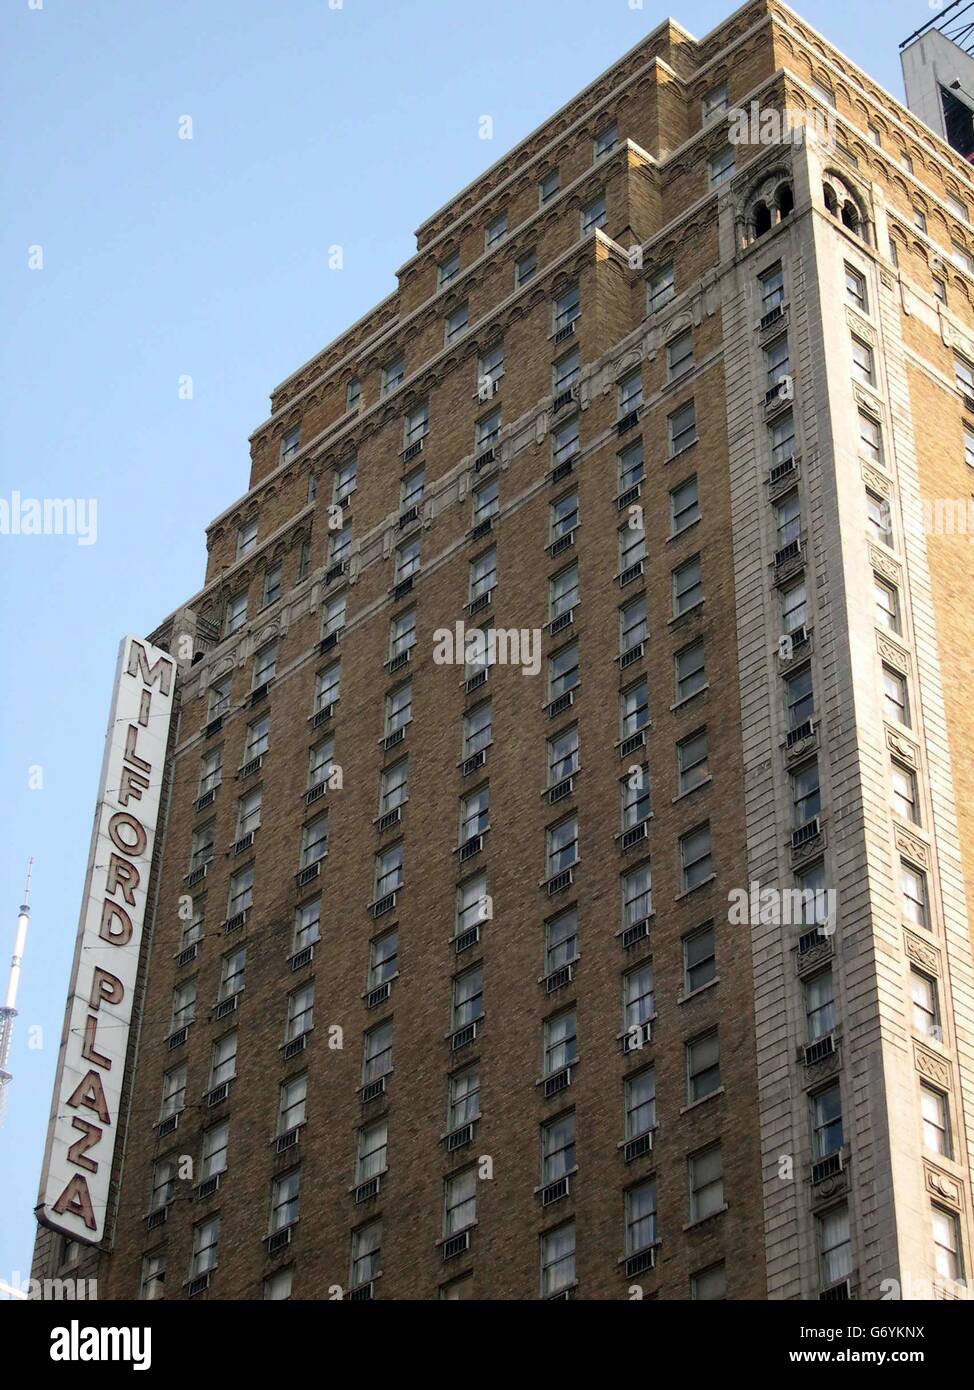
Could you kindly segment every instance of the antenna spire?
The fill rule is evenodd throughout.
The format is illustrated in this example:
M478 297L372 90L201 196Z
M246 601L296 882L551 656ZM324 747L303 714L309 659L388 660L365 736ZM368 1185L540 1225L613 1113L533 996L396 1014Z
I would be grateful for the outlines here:
M16 1001L30 916L29 901L33 862L32 855L28 862L23 901L19 910L14 948L4 1003L0 1008L0 1123L2 1123L6 1090L13 1076L7 1068L12 1034L13 1021L17 1014Z

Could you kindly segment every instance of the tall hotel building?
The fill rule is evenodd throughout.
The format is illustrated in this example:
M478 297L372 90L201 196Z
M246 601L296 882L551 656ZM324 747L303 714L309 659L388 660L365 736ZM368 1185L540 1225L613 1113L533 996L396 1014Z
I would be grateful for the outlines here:
M100 934L83 923L78 953L117 951L125 910L145 920L124 1005L110 973L74 992L42 1193L35 1274L85 1273L107 1299L847 1299L960 1297L974 1256L971 1167L974 1156L974 699L970 639L974 600L974 184L968 162L777 0L752 0L699 42L669 20L427 221L391 295L273 391L270 417L252 434L249 489L208 527L206 584L120 665L159 706L159 805L150 874L124 861L147 841L116 838ZM830 138L789 139L767 109L791 113Z

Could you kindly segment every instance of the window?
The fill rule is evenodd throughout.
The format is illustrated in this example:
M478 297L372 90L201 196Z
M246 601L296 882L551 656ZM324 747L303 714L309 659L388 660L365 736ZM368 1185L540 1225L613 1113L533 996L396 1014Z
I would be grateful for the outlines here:
M264 754L269 746L269 735L270 719L267 714L247 726L244 754L245 764Z
M456 308L446 317L444 331L445 344L449 344L454 341L466 331L469 325L469 306L465 303Z
M468 1067L450 1076L448 1084L448 1132L452 1132L475 1121L480 1115L480 1103L479 1072L476 1067Z
M395 581L398 585L419 572L421 563L420 548L420 538L416 536L397 547L395 554Z
M705 1270L692 1274L690 1278L691 1299L703 1301L722 1301L726 1299L726 1267L722 1261Z
M847 1207L843 1204L815 1218L819 1256L820 1281L823 1288L828 1288L846 1279L851 1274L851 1245Z
M262 789L258 787L252 790L239 799L237 803L237 820L235 837L238 841L257 829L261 823Z
M459 842L461 846L485 832L490 826L489 806L490 802L489 786L484 786L460 798L460 821Z
M444 258L437 266L437 287L442 288L451 282L460 272L460 253L456 251Z
M727 145L709 160L709 185L711 189L715 189L733 177L735 170L735 151L733 146Z
M764 354L766 373L766 383L769 392L788 380L790 369L790 359L788 337L783 335L765 349Z
M573 610L579 600L578 583L578 564L574 563L549 579L549 620L553 620Z
M234 1078L236 1069L237 1041L237 1034L234 1030L213 1043L211 1053L210 1080L210 1089L213 1089Z
M416 407L407 414L404 424L404 447L408 448L425 437L429 429L429 413L428 404L424 402Z
M646 555L646 539L644 530L628 524L619 530L619 567L620 577L624 575L631 577L635 567L642 565Z
M915 227L925 234L927 230L927 220L925 214L920 208L913 207L913 220Z
M477 527L499 513L499 480L495 478L474 489L473 496L473 526Z
M520 288L531 280L537 271L538 262L537 253L534 249L517 258L515 262L515 288Z
M174 1033L194 1022L197 997L197 985L195 979L181 983L173 991L170 1032Z
M388 1074L392 1069L392 1038L393 1026L392 1019L388 1019L365 1033L364 1038L363 1069L363 1084L368 1084Z
M313 710L316 714L330 707L340 699L341 677L341 662L334 662L330 665L316 674L315 681Z
M401 887L403 882L403 845L399 843L376 854L374 874L374 899L378 901Z
M671 262L655 270L649 278L647 284L647 313L652 314L657 312L673 299L675 295L675 289L674 268Z
M955 353L954 359L955 375L955 384L962 394L974 397L974 366L960 355Z
M616 146L618 138L617 124L614 122L607 126L594 138L594 159L597 160L612 151Z
M220 1216L215 1216L193 1227L193 1237L190 1276L194 1278L209 1272L216 1267L217 1248L220 1228Z
M578 643L571 643L551 656L548 661L548 699L552 702L577 687L579 682L578 651Z
M582 209L581 218L581 232L583 236L596 229L602 228L606 225L607 217L606 199L603 193Z
M229 1121L225 1121L204 1130L201 1153L200 1180L205 1181L226 1171L229 1133Z
M543 1125L541 1131L541 1183L545 1186L564 1177L575 1168L575 1116L573 1111Z
M646 863L623 874L621 881L622 927L626 929L649 919L653 913L651 866Z
M257 545L258 523L257 518L253 517L242 524L238 530L236 548L236 558L240 558L254 551Z
M878 466L883 466L882 432L880 424L871 416L860 410L859 415L859 455L861 459ZM888 545L892 541L883 541Z
M785 679L785 701L788 730L795 730L814 715L814 703L811 667L806 667Z
M229 707L232 676L226 675L209 687L208 696L208 720L212 720L222 715Z
M830 967L805 980L803 987L804 1004L806 1023L806 1038L809 1045L829 1035L835 1028L835 1008L833 975Z
M571 817L546 831L546 878L551 878L574 865L578 859L577 830L577 821L575 817Z
M721 1147L718 1143L690 1156L688 1160L690 1208L690 1222L703 1220L721 1210L724 1205L723 1172Z
M639 1039L643 1025L649 1023L655 1015L654 986L654 974L652 962L647 962L623 974L624 1033Z
M553 306L553 329L556 333L567 327L580 316L580 291L578 285L574 285L555 299Z
M387 1156L388 1124L386 1120L381 1120L375 1123L361 1128L358 1132L355 1178L356 1185L361 1185L387 1172Z
M407 726L411 721L411 699L412 685L411 681L405 683L386 695L385 702L385 737L388 738Z
M488 700L476 706L464 715L463 734L463 757L466 759L488 747L492 741L492 703Z
M507 235L508 227L508 219L506 212L494 217L487 225L485 229L485 249L490 250Z
M222 776L222 763L223 751L222 747L205 752L201 760L198 796L202 797L208 792L216 789L221 784Z
M320 938L321 899L317 897L299 906L295 911L294 949L296 953L317 942Z
M550 543L572 532L578 526L578 492L574 490L563 495L550 505L549 520L549 529Z
M416 609L410 609L393 617L390 621L390 661L406 652L410 651L416 643Z
M851 340L852 344L853 376L862 383L872 386L875 385L875 376L873 352L870 346L854 335Z
M948 1158L952 1158L952 1147L950 1131L948 1102L945 1094L925 1084L921 1084L921 1112L923 1143L927 1150Z
M849 265L845 263L845 283L847 300L856 308L864 313L868 312L867 291L865 277L858 271Z
M651 810L650 786L647 766L643 766L631 771L621 781L621 826L623 833L644 823L650 818Z
M934 1205L931 1209L935 1259L937 1274L953 1282L962 1278L963 1268L958 1220L956 1216Z
M901 860L900 865L901 891L901 908L903 919L913 925L928 929L930 925L926 881L926 876L923 871L915 868Z
M340 506L347 502L356 489L357 485L357 460L354 456L334 468L333 497L334 504Z
M370 1282L380 1273L381 1261L382 1220L376 1220L352 1233L350 1276L350 1289L355 1289Z
M580 417L576 415L552 431L552 463L556 467L569 461L579 452L580 444L579 432L580 428Z
M693 368L693 334L692 329L688 329L669 342L666 346L667 372L667 380L672 382Z
M872 539L883 544L888 547L892 547L893 541L890 506L887 501L872 493L867 490L866 495L867 516L868 526Z
M293 1281L293 1271L290 1266L276 1271L263 1279L263 1300L268 1301L285 1301L290 1299Z
M882 148L882 138L880 130L872 124L868 124L868 134L870 139L878 148Z
M408 757L404 757L391 766L383 769L380 774L379 816L383 816L404 804L408 798Z
M161 1253L144 1256L142 1263L140 1290L140 1299L147 1301L154 1301L160 1299L164 1296L165 1279L165 1258Z
M550 1298L575 1284L575 1222L570 1222L541 1236L541 1297Z
M894 586L874 575L875 620L878 625L883 627L894 633L899 633L901 629L899 613L899 604L898 591Z
M262 607L266 607L277 601L281 593L282 565L277 565L265 572L262 599Z
M760 305L762 317L781 307L784 302L784 283L782 265L778 263L758 277L761 297Z
M619 609L620 627L620 655L624 656L629 652L637 648L644 642L647 635L646 610L646 602L645 595L641 595Z
M469 563L469 600L472 604L479 598L491 593L497 582L496 569L496 549L493 547Z
M487 918L488 906L487 881L486 874L482 872L460 884L457 891L455 935L459 936L471 930Z
M258 689L273 680L276 673L277 651L277 642L273 641L265 644L254 656L253 675L253 688Z
M884 717L909 728L911 724L908 689L906 678L898 672L884 665L883 670L884 705Z
M289 1042L308 1033L313 1029L314 1015L314 983L309 983L288 995L287 1018L285 1040Z
M308 576L310 567L311 545L310 540L306 539L301 542L299 556L299 560L296 578L299 582Z
M801 537L801 521L800 498L796 489L776 504L774 510L776 529L776 546L779 551Z
M942 1040L937 985L935 979L911 968L911 988L913 1029L917 1032L937 1040Z
M705 824L682 835L679 840L681 867L681 892L687 892L700 885L713 875L710 824Z
M672 572L673 608L674 617L678 617L703 601L703 595L700 556L695 556Z
M213 848L215 829L215 823L211 821L205 825L197 828L192 832L191 846L190 873L195 872L207 865L213 858Z
M547 787L554 787L578 771L579 763L579 743L577 727L573 727L547 739Z
M280 456L281 462L285 462L298 452L300 444L300 426L295 426L282 433Z
M813 1157L818 1161L842 1149L843 1140L842 1112L840 1084L836 1082L811 1096L812 1120L812 1142Z
M184 950L190 947L202 939L205 907L205 895L192 902L192 919L182 924L180 938L180 950Z
M444 1180L444 1215L443 1232L445 1239L457 1234L476 1224L476 1207L477 1169L472 1167L459 1174Z
M502 413L499 407L475 423L475 450L479 453L485 451L495 445L499 439L501 429Z
M381 380L381 395L385 396L393 391L401 385L405 376L405 364L403 355L399 355L390 362L382 369Z
M617 397L617 415L621 418L627 416L642 403L642 388L641 371L637 368L618 381L616 385Z
M625 1100L625 1138L631 1140L656 1129L656 1087L655 1068L649 1067L633 1076L626 1077L624 1090Z
M478 965L453 979L452 1028L456 1031L480 1019L483 1014L483 965Z
M617 455L620 496L643 480L645 475L644 466L643 443L639 440L628 446Z
M542 177L538 184L539 196L539 205L543 206L560 191L560 172L557 168L549 171Z
M187 1075L187 1065L183 1063L164 1074L160 1115L160 1119L163 1120L181 1112L185 1105L185 1094Z
M228 600L225 612L225 636L229 636L241 629L246 624L248 595L246 591L242 591Z
M421 468L415 470L402 480L400 487L400 513L404 513L421 505L424 496L425 478L425 470Z
M577 1036L576 1011L573 1007L545 1021L544 1026L543 1050L544 1054L543 1060L544 1076L548 1077L562 1070L577 1059Z
M479 355L477 381L479 399L484 400L490 396L505 374L504 363L504 346L503 339L498 339ZM498 428L500 414L498 411Z
M913 771L893 761L891 766L892 808L898 815L918 825L920 821L917 799L917 786L916 777Z
M956 266L964 271L968 274L974 274L974 260L964 247L955 241L951 241L951 248L950 257Z
M246 948L242 947L222 957L221 962L221 971L218 992L218 1001L223 1001L236 995L243 989L246 959Z
M795 442L794 419L792 412L788 411L772 424L769 429L770 454L772 467L777 467L784 464L793 458L795 453Z
M807 611L806 592L803 580L784 590L782 594L782 618L785 634L792 634L807 623Z
M357 377L353 377L348 382L346 388L346 413L357 411L361 400L361 383Z
M716 116L725 112L728 108L728 87L726 81L711 88L704 96L702 102L702 119L704 123Z
M793 824L796 828L804 826L820 814L821 800L819 770L817 760L813 760L791 775L790 779L793 808Z
M688 1103L692 1104L717 1092L720 1088L720 1064L718 1031L714 1029L700 1037L690 1041L686 1045L687 1094Z
M683 985L685 994L690 994L710 983L716 979L715 941L714 927L711 922L685 936L682 941L683 951Z
M341 593L326 601L323 612L322 636L326 637L339 632L344 628L346 619L347 597L345 593Z
M171 1157L156 1161L153 1165L152 1176L152 1187L150 1195L149 1210L153 1212L158 1211L167 1206L172 1201L175 1194L175 1188L177 1168L177 1162L175 1158Z
M694 402L691 400L669 415L667 419L669 456L673 457L694 444L697 439Z
M946 305L948 301L946 282L935 276L932 279L932 286L935 297L940 303Z
M577 959L577 935L578 929L577 910L572 908L545 923L545 974L549 975Z
M552 388L554 396L559 396L571 388L577 380L580 372L580 354L578 348L574 348L568 353L557 359L552 368Z
M707 687L704 640L700 639L677 653L674 658L676 699L676 703L682 703Z
M964 460L967 465L974 468L974 430L965 424L964 429Z
M327 828L328 820L327 813L323 813L302 827L300 858L300 868L304 869L322 861L327 853Z
M368 990L374 990L398 975L398 928L393 928L371 941L368 980Z
M624 741L648 725L648 684L645 677L620 693L620 739Z
M969 221L969 212L966 204L954 195L947 193L945 196L945 201L953 213L962 220L966 222Z

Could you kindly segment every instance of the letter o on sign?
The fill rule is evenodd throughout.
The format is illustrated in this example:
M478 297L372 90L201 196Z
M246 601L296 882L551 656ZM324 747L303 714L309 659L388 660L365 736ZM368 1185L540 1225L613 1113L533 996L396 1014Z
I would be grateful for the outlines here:
M141 823L132 814L125 812L117 812L110 819L108 829L109 836L117 849L128 855L142 855L147 844L147 834ZM126 833L135 836L131 841L125 838Z

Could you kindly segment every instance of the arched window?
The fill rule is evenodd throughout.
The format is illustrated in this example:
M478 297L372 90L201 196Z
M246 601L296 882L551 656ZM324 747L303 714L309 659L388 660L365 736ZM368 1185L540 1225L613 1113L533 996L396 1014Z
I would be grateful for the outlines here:
M827 182L823 184L823 191L825 206L828 212L834 216L839 217L839 205L837 195L832 185Z
M766 203L762 201L755 205L753 216L754 234L756 239L770 230L772 223L771 213Z
M852 201L847 199L842 206L841 218L843 225L856 234L861 236L862 232L861 220L858 209Z
M784 183L779 186L776 196L776 201L780 219L783 219L790 215L794 208L794 199L791 184Z

